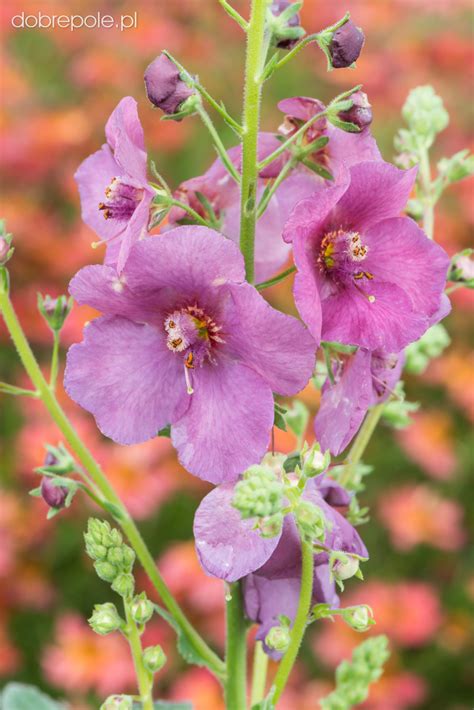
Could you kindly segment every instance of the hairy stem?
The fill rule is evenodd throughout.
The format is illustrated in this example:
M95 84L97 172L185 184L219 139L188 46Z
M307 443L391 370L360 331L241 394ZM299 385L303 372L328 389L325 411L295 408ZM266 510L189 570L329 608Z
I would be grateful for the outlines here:
M152 674L144 667L141 641L139 632L136 624L131 615L130 600L123 600L127 625L126 627L125 634L128 641L133 660L141 702L143 710L153 710L153 700L152 696L153 682Z
M13 309L8 293L0 289L0 310L23 365L44 404L76 456L87 472L106 502L114 512L114 516L124 532L165 606L196 651L205 659L211 669L221 679L225 673L224 664L205 642L187 619L161 576L149 551L139 531L122 502L91 453L82 441L61 407L53 391L46 381L39 366Z
M273 682L274 688L273 702L275 705L281 696L297 657L304 635L306 628L311 605L314 569L313 551L311 543L301 537L302 562L300 594L298 608L291 634L290 644L280 663Z
M56 329L53 333L53 345L51 362L50 377L50 386L53 390L55 389L57 380L59 363L59 351L60 333Z
M357 464L359 463L372 436L383 412L386 403L382 402L372 408L366 416L361 428L358 433L350 450L347 463L339 481L342 486L348 486L351 482L352 476L354 475Z
M268 667L268 655L264 652L262 643L258 641L255 644L254 653L252 678L251 701L250 703L251 707L261 701L265 695L267 671Z
M254 277L254 247L257 206L256 201L258 170L257 165L257 152L262 83L263 79L262 72L268 47L267 37L265 35L265 20L267 4L267 0L252 0L250 21L248 27L243 114L241 200L240 248L244 257L247 280L252 284Z
M242 593L239 582L230 585L230 591L226 598L226 656L227 678L225 686L225 694L226 710L246 710L246 638L247 630L244 618Z

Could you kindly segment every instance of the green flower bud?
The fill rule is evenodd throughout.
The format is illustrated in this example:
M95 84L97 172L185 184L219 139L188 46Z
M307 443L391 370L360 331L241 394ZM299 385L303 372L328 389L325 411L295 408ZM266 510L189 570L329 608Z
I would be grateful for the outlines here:
M165 654L161 646L158 645L145 648L143 652L143 662L146 669L152 673L158 672L165 664L167 659Z
M121 627L123 622L114 604L113 603L95 604L93 614L88 621L92 629L98 634L103 635L119 630Z
M349 607L341 610L341 615L347 624L357 631L364 632L368 630L375 622L373 618L373 612L370 606L366 605L358 605L360 606Z
M123 557L123 567L127 570L131 570L136 559L135 553L133 549L127 545L123 545L122 549Z
M112 695L107 698L101 706L99 710L133 710L134 705L132 696L122 695Z
M110 583L114 581L117 576L117 570L115 566L106 561L99 561L94 562L94 567L97 574L101 579L105 581Z
M57 298L53 298L48 295L44 296L38 293L38 308L49 326L54 332L59 332L63 326L65 321L71 310L73 303L73 299L64 295L60 296Z
M135 597L131 605L131 611L132 617L137 624L142 625L146 624L150 619L154 612L154 605L147 597L145 591Z
M438 133L446 128L449 122L449 116L444 107L442 99L435 92L432 86L427 85L417 87L410 92L406 101L402 109L402 115L412 131L421 136L432 138Z
M105 560L107 556L107 549L105 546L98 544L94 544L86 543L86 552L92 559L97 560Z
M243 479L236 484L235 491L232 503L234 507L240 511L241 515L244 519L255 517L261 518L272 516L281 510L283 501L283 484L278 479L273 470L266 466L260 466L256 465L249 468L243 475Z
M300 529L307 538L311 540L318 540L323 542L325 537L326 531L330 526L329 522L320 508L309 501L305 500L300 500L295 510L295 515L297 523Z
M332 552L330 558L330 566L332 575L337 582L341 583L341 588L343 588L342 582L347 579L351 578L359 573L360 563L359 559L357 556L341 552Z
M265 638L265 643L270 649L281 653L285 653L289 645L291 637L291 631L289 625L283 624L284 625L274 626L270 629Z
M444 158L439 161L437 166L440 174L448 184L451 184L461 180L474 174L474 155L470 155L468 149L465 149L448 158Z
M277 513L272 516L260 519L258 526L260 533L263 538L269 538L276 537L281 531L283 523L284 517L282 513Z
M405 369L411 374L422 374L425 370L429 363L430 359L439 357L442 353L451 343L450 337L442 323L438 323L428 329L419 340L410 344L405 350L406 360Z
M132 574L126 573L119 573L115 578L112 584L112 588L116 593L125 598L132 597L134 590L134 578Z
M121 547L111 547L108 551L107 556L107 560L112 564L116 566L121 566L123 562L123 552Z
M314 443L308 450L306 445L302 452L303 468L303 474L307 477L313 477L321 473L327 469L331 460L330 452L328 450L323 454L318 443Z

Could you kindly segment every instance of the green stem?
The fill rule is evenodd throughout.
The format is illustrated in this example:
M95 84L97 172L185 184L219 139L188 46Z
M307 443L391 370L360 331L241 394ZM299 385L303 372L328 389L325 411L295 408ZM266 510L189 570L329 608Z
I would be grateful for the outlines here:
M433 240L434 234L434 199L432 190L431 173L428 150L425 146L421 146L419 150L419 181L422 193L423 211L423 229L429 238Z
M173 206L178 207L186 212L199 224L203 226L209 227L208 222L199 215L193 208L186 204L178 200L172 200L169 204Z
M140 636L137 626L131 615L130 600L123 599L126 620L127 624L125 634L129 644L133 660L141 702L143 710L153 710L153 700L152 696L153 682L153 675L144 667L143 660L143 651L141 643Z
M257 221L263 215L271 199L278 188L294 167L297 161L291 158L283 167L268 189L264 193L257 209Z
M248 28L248 24L246 20L225 0L218 0L219 3L228 15L247 33Z
M274 688L273 702L275 705L280 698L295 662L302 642L307 625L311 605L313 585L314 563L312 545L301 536L302 564L300 594L298 608L291 634L290 644L280 663L273 682Z
M252 707L263 699L265 695L267 671L268 667L268 655L264 652L262 642L256 641L254 651L252 680L251 699L250 705Z
M266 281L256 284L255 288L258 290L263 290L267 288L277 284L296 271L296 266L292 266L287 269L274 277Z
M45 379L19 323L8 295L5 291L0 290L0 310L23 365L45 406L77 457L106 501L115 512L115 517L135 551L137 556L166 607L195 650L204 658L213 672L219 677L223 677L225 673L224 664L207 645L187 619L162 578L149 551L134 522L100 467L71 424Z
M341 485L346 487L350 484L357 465L360 461L380 419L385 406L385 401L372 408L366 416L362 426L358 433L350 450L347 463L341 476L339 482Z
M50 389L55 390L57 379L58 374L59 358L59 352L60 332L54 329L53 334L53 345L51 362L50 377Z
M39 396L38 392L35 391L17 387L5 382L0 382L0 393L8 394L13 395L18 395L29 396L34 398L38 398Z
M240 182L240 177L238 172L231 160L209 115L201 105L197 110L204 124L208 130L214 143L217 152L228 172L239 185Z
M258 155L257 150L262 84L263 79L262 72L268 48L268 39L265 35L265 23L267 4L267 0L252 0L250 21L248 27L243 115L241 201L240 248L244 257L247 280L252 284L254 277L254 248L257 205L256 200L258 171L257 166Z
M242 593L239 582L230 585L230 591L226 598L226 656L227 678L225 686L225 692L226 710L246 710L247 705L246 700L246 637L247 629L244 617Z
M316 114L309 119L293 134L285 141L272 153L259 163L257 167L259 172L272 162L290 147L313 123L317 120L326 115L327 110L325 110Z

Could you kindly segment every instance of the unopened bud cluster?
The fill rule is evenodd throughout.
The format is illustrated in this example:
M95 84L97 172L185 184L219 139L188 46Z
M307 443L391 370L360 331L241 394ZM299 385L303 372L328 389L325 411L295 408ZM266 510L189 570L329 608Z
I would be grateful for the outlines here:
M84 536L88 555L94 560L94 567L98 576L102 579L112 584L112 589L122 596L128 598L133 594L134 586L134 579L131 573L135 558L135 553L129 546L125 544L119 531L111 527L108 522L91 518L88 523L88 529Z
M407 347L405 353L406 359L405 370L411 374L422 374L426 369L431 359L439 357L450 344L451 341L448 333L442 324L438 323L427 330L419 340L412 343Z
M243 475L243 479L236 484L233 505L241 514L242 518L267 518L279 513L282 507L284 486L273 470L266 466L255 465L249 468Z

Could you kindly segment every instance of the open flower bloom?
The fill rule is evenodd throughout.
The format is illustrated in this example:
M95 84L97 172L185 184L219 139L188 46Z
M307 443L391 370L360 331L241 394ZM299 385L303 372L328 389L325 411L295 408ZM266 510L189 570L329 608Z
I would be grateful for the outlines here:
M75 175L79 187L82 209L82 217L85 223L94 230L107 245L105 263L116 265L120 272L123 268L131 248L136 241L147 234L150 206L154 194L147 180L147 156L145 151L143 130L138 115L136 101L130 97L124 97L119 103L107 121L105 132L107 141L101 149L84 160Z
M248 466L260 460L267 447L274 416L273 391L283 395L293 395L305 386L313 370L315 355L314 340L298 320L273 309L245 279L243 256L231 241L204 227L178 227L163 235L141 241L133 247L121 276L111 267L99 265L85 267L71 280L70 291L79 304L87 304L105 313L86 327L84 341L69 349L64 385L70 397L95 416L98 427L105 435L122 444L138 443L154 437L160 429L171 423L171 437L181 462L191 473L213 482L233 480Z
M296 203L314 192L317 187L317 180L315 175L308 171L304 174L293 173L282 183L269 203L265 212L257 222L255 244L255 278L258 283L274 276L288 258L292 247L282 240L283 227ZM207 217L205 210L196 193L201 193L209 202L220 224L219 230L238 245L240 236L240 188L227 171L220 159L217 159L203 175L192 178L182 183L175 194L177 198L189 205L203 217ZM280 145L272 133L259 133L259 160L263 159ZM184 210L174 207L169 214L169 227L174 227L179 221L187 216ZM241 146L235 146L228 151L229 157L240 172L241 166ZM265 185L265 179L259 178L257 188L257 200L261 198Z
M327 137L330 141L323 147L311 154L311 160L332 174L335 185L347 180L347 171L353 165L362 162L382 159L375 140L372 136L368 127L358 133L348 132L333 126L324 116L316 120L306 131L303 140L303 145L308 145L320 137ZM325 110L325 105L317 99L306 97L295 97L282 100L278 103L278 107L285 115L285 119L279 130L285 137L291 136L301 126L315 115ZM271 163L268 167L277 166L279 161L279 168L289 158L289 154L283 154L282 158ZM298 171L310 172L305 168L301 166Z
M196 513L194 527L197 553L206 574L231 582L242 578L246 616L260 625L256 638L263 641L271 627L279 625L278 616L284 614L293 622L295 617L300 593L301 559L301 548L300 537L293 515L286 515L281 533L273 538L263 538L255 526L255 519L242 519L240 512L232 506L235 485L227 483L214 489L202 501ZM334 482L323 475L307 481L303 498L320 507L332 526L326 533L324 545L331 550L351 553L367 558L368 552L358 533L335 507L346 507L350 501L350 495ZM313 603L328 603L336 607L339 602L334 583L331 578L327 552L322 552L314 555L314 570ZM278 659L279 655L266 648L267 653Z
M433 322L435 315L442 312L441 306L449 260L444 250L426 236L412 219L398 216L406 203L416 176L416 169L402 171L383 161L371 161L351 166L349 183L329 188L301 201L294 209L285 227L284 239L292 243L297 271L294 289L295 302L302 318L317 341L323 339L385 352L400 352L405 346L419 338Z
M342 362L338 362L333 370L334 384L328 379L323 386L321 404L314 423L316 437L324 451L328 450L334 455L339 455L349 444L359 429L367 412L368 408L384 401L390 396L400 377L404 360L403 353L393 354L369 351L361 348Z

